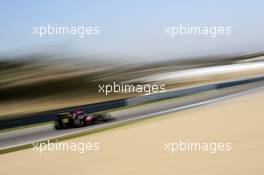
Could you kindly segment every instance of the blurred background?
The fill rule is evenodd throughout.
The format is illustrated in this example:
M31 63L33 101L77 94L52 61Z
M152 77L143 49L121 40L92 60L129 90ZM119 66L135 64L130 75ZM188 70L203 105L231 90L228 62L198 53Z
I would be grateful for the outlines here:
M98 93L98 84L103 84L115 82L124 82L128 84L166 84L167 90L205 83L250 76L262 75L264 71L263 62L264 24L258 20L264 15L262 8L264 2L255 0L245 2L224 0L220 2L200 1L177 2L173 1L139 1L127 2L115 0L105 1L73 1L69 2L49 1L38 2L30 0L26 2L18 1L4 1L0 2L0 109L0 116L5 117L18 114L36 112L78 105L136 96L144 94L114 94L109 97ZM213 38L207 36L195 35L170 38L164 34L164 27L178 25L179 24L202 26L232 26L232 35ZM73 26L100 26L100 35L81 38L70 36L60 36L56 35L40 37L32 35L34 26L46 26L47 24Z

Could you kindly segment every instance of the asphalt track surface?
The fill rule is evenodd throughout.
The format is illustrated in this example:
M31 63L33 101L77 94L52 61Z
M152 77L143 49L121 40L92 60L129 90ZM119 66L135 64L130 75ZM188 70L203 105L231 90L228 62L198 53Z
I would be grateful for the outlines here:
M9 131L0 133L0 151L5 149L33 143L33 142L40 141L62 137L76 134L99 128L117 123L121 123L127 121L131 121L137 119L143 118L147 118L181 110L210 103L240 95L247 93L253 92L257 90L264 90L264 81L260 81L252 83L234 86L220 89L212 90L187 96L154 102L147 104L138 106L130 107L112 112L111 114L115 120L111 122L107 123L98 124L80 128L67 129L63 130L55 130L53 124L49 124L31 127L22 129L14 130Z

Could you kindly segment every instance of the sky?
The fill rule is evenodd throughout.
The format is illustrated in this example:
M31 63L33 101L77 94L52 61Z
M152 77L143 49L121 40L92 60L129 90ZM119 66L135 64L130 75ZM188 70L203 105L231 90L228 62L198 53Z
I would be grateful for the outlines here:
M20 50L26 51L39 50L47 48L56 48L59 52L66 53L72 52L80 54L101 54L115 56L121 56L128 59L156 59L186 57L194 57L198 55L216 55L238 53L242 53L263 50L264 42L264 24L263 20L264 14L264 1L258 0L225 0L217 1L203 0L199 1L195 0L188 0L184 1L176 0L135 0L131 1L111 0L96 0L54 1L50 0L42 1L37 1L29 0L25 1L1 0L0 5L0 54L9 54L14 53ZM196 26L232 26L232 35L213 38L206 36L192 36L188 35L171 38L164 34L164 26L177 26L178 24ZM83 38L68 36L48 36L40 38L32 35L33 26L45 26L48 24L62 26L100 26L100 35L96 36L87 36Z

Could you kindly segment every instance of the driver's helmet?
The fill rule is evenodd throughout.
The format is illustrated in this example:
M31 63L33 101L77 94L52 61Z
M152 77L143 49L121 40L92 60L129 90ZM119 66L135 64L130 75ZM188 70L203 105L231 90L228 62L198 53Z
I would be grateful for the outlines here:
M72 117L75 118L83 114L84 112L80 109L75 110L72 114Z
M83 110L79 109L77 109L74 113L78 116L83 114Z

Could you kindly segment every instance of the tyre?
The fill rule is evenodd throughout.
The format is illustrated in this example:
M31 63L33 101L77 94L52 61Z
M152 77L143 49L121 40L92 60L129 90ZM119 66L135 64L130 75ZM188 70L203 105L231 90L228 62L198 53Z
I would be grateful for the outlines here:
M54 126L56 130L59 130L64 128L59 121L55 121L55 126Z
M112 120L112 118L111 114L106 114L103 116L103 120L104 122L108 122Z
M82 119L74 119L73 123L74 125L75 126L80 127L84 126L84 123Z

